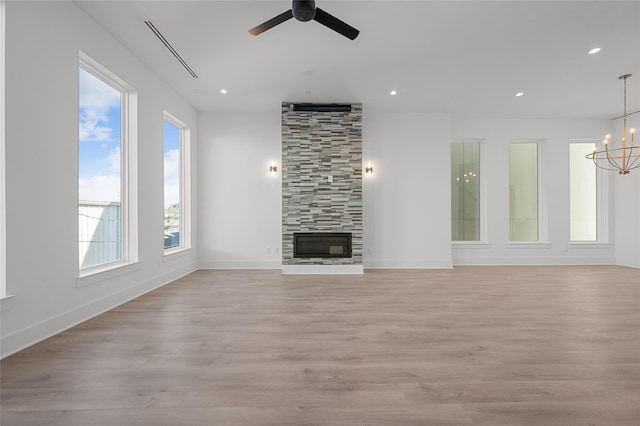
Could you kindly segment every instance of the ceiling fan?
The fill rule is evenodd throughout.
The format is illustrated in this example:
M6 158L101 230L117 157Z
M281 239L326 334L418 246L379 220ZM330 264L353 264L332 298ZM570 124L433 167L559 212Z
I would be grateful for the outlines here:
M293 0L291 9L253 28L249 30L249 33L255 36L276 26L292 18L296 18L298 21L305 22L314 20L348 38L353 40L360 34L358 30L319 8L315 6L315 0Z

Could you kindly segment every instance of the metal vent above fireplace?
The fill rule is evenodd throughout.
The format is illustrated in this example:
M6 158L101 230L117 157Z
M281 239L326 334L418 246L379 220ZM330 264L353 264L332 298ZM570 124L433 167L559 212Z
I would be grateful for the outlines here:
M325 104L303 103L293 103L293 111L306 112L351 112L352 108L351 104Z
M294 258L352 258L352 233L306 233L293 233Z

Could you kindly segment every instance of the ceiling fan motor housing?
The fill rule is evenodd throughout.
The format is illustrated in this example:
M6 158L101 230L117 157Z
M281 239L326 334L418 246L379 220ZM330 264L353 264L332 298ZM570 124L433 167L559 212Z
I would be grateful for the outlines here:
M249 30L249 33L256 36L295 17L299 21L305 22L313 20L342 35L353 41L358 36L359 32L358 30L325 11L316 7L314 0L292 0L292 8L280 14Z
M299 21L306 22L314 19L316 13L315 0L293 0L292 5L292 12L294 17Z

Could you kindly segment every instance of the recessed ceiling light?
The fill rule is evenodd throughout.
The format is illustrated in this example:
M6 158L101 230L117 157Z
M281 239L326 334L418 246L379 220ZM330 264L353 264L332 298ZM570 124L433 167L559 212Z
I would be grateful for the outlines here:
M519 92L514 96L519 97L520 97L524 95L524 92Z
M229 92L225 89L220 89L220 93L222 94L226 94Z
M593 54L597 53L601 51L601 48L597 47L595 48L594 48L588 51L588 54Z
M391 96L393 96L397 95L397 91L396 90L392 90L390 93Z

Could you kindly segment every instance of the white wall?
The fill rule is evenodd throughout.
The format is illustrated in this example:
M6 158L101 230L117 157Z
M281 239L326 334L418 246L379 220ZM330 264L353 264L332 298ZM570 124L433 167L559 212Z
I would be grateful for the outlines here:
M452 140L481 139L481 174L486 184L487 235L483 244L453 244L454 264L615 264L613 244L570 244L569 221L569 144L571 139L582 139L601 140L604 135L611 132L611 120L559 120L473 119L453 119ZM541 243L509 244L509 168L508 163L509 143L527 140L540 141L541 181L542 207L541 224L542 238ZM610 231L609 243L614 239ZM605 212L611 214L609 205Z
M615 219L616 253L617 263L621 265L640 268L640 167L623 176L611 171L615 189ZM637 129L635 145L640 146L640 113L636 113L628 117L628 127ZM623 126L622 118L614 121L613 144L620 147Z
M407 114L385 113L368 113L364 104L363 131L363 162L372 162L374 173L363 178L364 268L451 268L451 194L449 181L450 171L450 119L448 115L419 113Z
M368 114L365 104L363 122L363 162L372 161L375 171L371 178L365 177L363 184L364 244L364 267L451 267L450 230L450 192L448 186L439 185L442 176L449 176L450 161L427 162L427 158L432 155L449 158L450 122L448 116L429 114ZM268 163L276 159L280 168L281 146L281 121L279 105L270 113L200 113L199 121L200 238L200 265L204 268L281 268L281 256L273 248L281 249L281 189L280 174L275 178L268 175Z
M6 246L5 193L5 96L5 5L5 0L0 0L0 299L5 298L6 284Z
M569 240L569 141L574 140L597 140L612 130L610 120L523 120L501 119L450 119L448 115L419 113L405 114L370 112L363 105L363 163L373 162L374 174L363 178L364 268L446 268L456 264L615 264L613 227L609 233L609 240L602 244L571 244ZM201 234L200 259L202 267L219 268L280 268L280 256L274 252L281 238L281 195L280 180L269 177L267 171L269 161L280 157L280 112L275 108L270 113L202 113L199 117L200 148L199 163ZM483 244L453 244L452 250L450 218L450 140L482 140L483 176L486 181L486 236ZM523 140L541 141L542 239L540 243L513 244L509 242L509 192L508 143ZM611 209L606 207L612 222L614 218Z
M2 352L5 356L196 269L197 250L165 260L163 254L163 155L162 132L163 108L192 127L193 159L197 156L196 142L197 114L190 106L71 2L9 2L7 6L6 82L7 290L14 298L2 300ZM138 90L138 110L139 264L116 272L108 273L89 285L78 287L78 218L78 53L80 49ZM197 218L194 214L193 235L197 235ZM199 241L195 237L193 243L196 248Z
M278 103L270 113L200 113L199 118L199 176L200 190L198 195L200 202L200 266L204 268L281 268L282 217L281 184L281 126L280 105ZM274 177L269 174L269 163L276 160L278 171Z
M613 221L635 224L634 218L613 216L612 204L606 205L604 212L610 215L609 239L601 244L583 243L571 245L569 230L569 144L571 140L598 140L612 129L611 120L562 120L450 119L447 115L415 113L403 114L370 112L363 105L363 163L373 162L374 174L363 178L364 268L446 268L456 264L615 264ZM201 234L200 259L202 267L221 268L280 268L280 256L272 251L279 246L281 227L280 179L271 179L266 171L269 161L280 157L280 111L275 107L270 113L201 113L199 117L200 149L199 163ZM484 244L450 244L450 140L482 140L483 177L486 181L485 190L487 226ZM509 243L509 192L508 143L523 140L540 140L543 240L539 243ZM627 264L638 262L638 231L625 225L628 252L634 259ZM637 217L638 201L631 196L622 206Z

